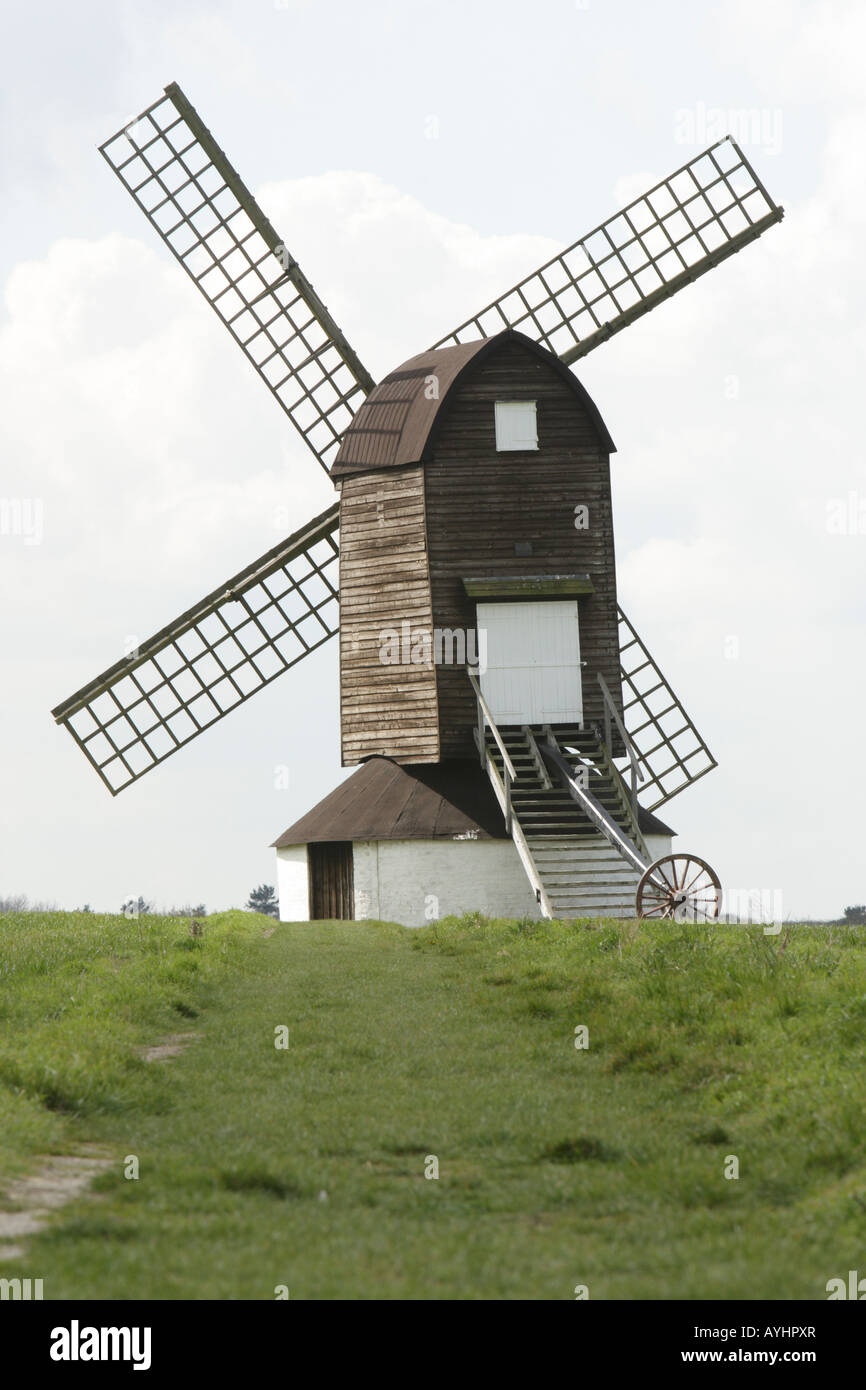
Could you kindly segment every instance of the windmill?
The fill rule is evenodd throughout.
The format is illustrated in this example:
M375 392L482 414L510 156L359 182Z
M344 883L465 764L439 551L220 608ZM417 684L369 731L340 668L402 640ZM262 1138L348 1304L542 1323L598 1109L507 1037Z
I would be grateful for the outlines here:
M276 842L289 863L287 899L303 879L313 915L355 915L355 882L365 862L358 845L441 841L498 845L494 876L506 882L514 864L539 916L625 911L636 884L640 916L713 916L719 911L719 879L694 855L654 854L672 834L652 813L717 763L616 599L608 462L613 445L599 414L569 367L594 348L754 240L783 217L739 147L728 137L698 155L377 385L180 87L171 83L157 101L99 148L108 163L218 316L340 493L340 498L52 710L115 796L335 635L341 620L341 715L344 764L360 763L360 801L381 806L381 822L346 811L353 797L340 789ZM481 511L511 526L503 548L481 530L464 534L460 554L447 552L460 514L437 517L431 477L439 467L439 497L474 475L488 479ZM484 671L476 649L450 665L417 639L438 613L463 619L448 632L494 639L496 661ZM569 515L570 548L559 540L562 516L532 518L545 475L549 494L567 502L563 480L577 476L592 499L587 539ZM401 630L409 658L396 672L382 654L383 631ZM544 634L564 649L550 664ZM339 533L345 571L338 586Z

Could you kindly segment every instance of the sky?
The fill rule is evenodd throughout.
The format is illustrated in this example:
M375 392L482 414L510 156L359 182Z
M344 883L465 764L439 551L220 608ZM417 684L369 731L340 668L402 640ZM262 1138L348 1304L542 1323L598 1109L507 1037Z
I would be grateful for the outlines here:
M320 650L114 799L49 709L333 500L333 489L262 384L99 155L97 145L179 82L376 378L433 341L729 129L787 215L755 243L591 354L576 367L618 446L612 465L620 601L719 760L719 768L662 809L684 847L711 861L727 888L781 893L785 917L833 917L866 898L864 835L866 488L862 424L866 191L866 6L841 0L657 0L537 0L366 1L288 0L10 5L0 6L0 49L5 56L0 124L0 519L0 770L0 895L110 911L139 893L159 907L204 902L210 910L242 905L255 884L276 882L271 841L340 781L336 641Z

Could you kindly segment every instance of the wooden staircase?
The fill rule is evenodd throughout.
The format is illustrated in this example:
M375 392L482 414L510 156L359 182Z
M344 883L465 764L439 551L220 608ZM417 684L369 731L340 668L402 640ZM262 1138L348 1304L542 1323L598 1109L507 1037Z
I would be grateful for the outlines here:
M640 876L619 854L598 830L594 830L592 839L584 836L572 837L560 835L553 837L537 836L529 840L530 849L545 886L553 917L560 919L591 917L633 918L635 914L635 897Z
M649 857L627 787L609 757L598 730L569 726L499 727L499 741L492 730L486 729L487 766L492 762L501 782L505 784L505 750L515 773L510 789L510 809L543 889L542 904L556 918L604 916L633 918L639 874L604 833L597 828L560 782L551 776L540 750L551 735L557 748L590 793L648 862Z

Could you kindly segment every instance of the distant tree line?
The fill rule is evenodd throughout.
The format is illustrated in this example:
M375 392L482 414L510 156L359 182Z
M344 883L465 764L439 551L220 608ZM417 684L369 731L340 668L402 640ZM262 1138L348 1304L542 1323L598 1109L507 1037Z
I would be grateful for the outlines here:
M57 904L40 901L31 901L23 894L0 894L0 913L48 913L61 911ZM246 909L274 917L279 917L278 903L273 885L262 884L252 890L245 905ZM152 915L157 912L154 902L140 895L124 900L119 909L120 914L131 918ZM185 904L160 909L158 915L170 917L204 917L209 915L205 903ZM87 902L73 910L87 915L95 910Z
M0 913L15 913L38 912L47 913L59 911L57 904L39 901L30 902L26 895L0 895Z
M146 900L142 895L136 899L130 898L123 903L120 910L123 915L130 918L134 918L154 914L155 910L154 904ZM181 906L172 906L160 911L159 915L171 917L203 917L208 915L206 907L203 903L196 905L185 904Z

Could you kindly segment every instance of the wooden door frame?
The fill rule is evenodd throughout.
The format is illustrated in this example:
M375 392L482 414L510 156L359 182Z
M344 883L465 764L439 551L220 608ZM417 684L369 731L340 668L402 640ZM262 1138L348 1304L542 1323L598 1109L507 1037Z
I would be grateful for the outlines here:
M351 840L311 842L308 846L308 887L310 920L355 920L354 883L354 846ZM323 917L321 911L323 907L334 908Z

